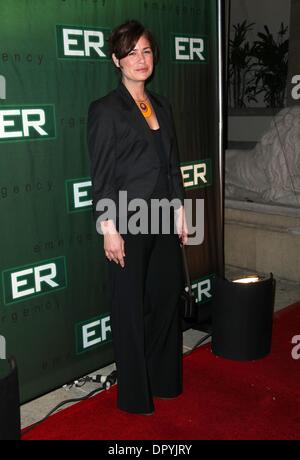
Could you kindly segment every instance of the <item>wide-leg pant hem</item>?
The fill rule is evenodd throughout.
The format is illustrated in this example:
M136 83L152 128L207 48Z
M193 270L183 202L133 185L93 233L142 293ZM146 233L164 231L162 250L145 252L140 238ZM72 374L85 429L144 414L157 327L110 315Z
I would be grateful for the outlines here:
M182 391L182 338L181 323L179 313L179 298L184 286L180 243L177 235L132 235L128 234L123 236L125 243L125 267L123 268L113 262L108 262L109 279L111 302L112 333L117 369L118 396L117 407L121 410L133 413L148 413L154 411L153 396L172 397L179 395Z

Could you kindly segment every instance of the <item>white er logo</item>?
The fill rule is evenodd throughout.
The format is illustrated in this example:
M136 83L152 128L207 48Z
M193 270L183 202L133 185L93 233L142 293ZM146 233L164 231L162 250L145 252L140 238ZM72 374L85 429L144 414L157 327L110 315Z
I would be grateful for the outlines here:
M35 129L41 136L48 136L48 133L41 127L45 125L46 121L45 113L43 109L5 109L0 111L0 138L15 138L30 137L29 128ZM16 118L20 117L23 129L24 130L18 130L6 129L7 127L11 128L15 126L16 122Z
M6 98L6 81L4 76L2 75L0 75L0 99L5 100Z
M93 204L91 199L86 199L88 195L88 190L86 189L91 187L91 180L79 183L75 183L73 186L74 202L74 207L77 208L85 207Z
M207 170L206 163L195 163L197 164L185 165L181 166L181 171L185 187L189 187L198 185L199 183L202 184L206 184L207 180L206 176L207 174ZM191 180L187 179L191 178Z
M93 346L101 342L105 342L107 339L107 334L111 331L111 327L109 323L111 317L107 316L92 322L88 324L82 326L83 345L83 349ZM100 325L101 334L97 333L96 330Z
M91 56L91 49L94 49L97 54L101 57L106 57L105 53L101 49L104 45L104 36L103 32L95 30L66 29L63 29L63 34L64 52L65 56ZM77 39L83 35L84 46L84 50L78 49L71 49L71 46L79 46L79 40ZM77 36L78 38L73 38ZM93 38L91 41L91 36Z
M205 61L205 58L203 54L204 50L204 40L201 38L195 38L175 36L175 52L176 60L189 60L191 61L196 60Z
M46 283L52 288L60 286L53 280L57 275L57 271L55 263L50 263L43 265L21 270L20 271L11 273L11 277L12 293L13 299L31 295L42 290L41 283ZM19 289L29 284L29 275L34 275L34 287L26 289ZM19 279L25 276L27 276L27 279ZM47 273L43 275L46 270Z

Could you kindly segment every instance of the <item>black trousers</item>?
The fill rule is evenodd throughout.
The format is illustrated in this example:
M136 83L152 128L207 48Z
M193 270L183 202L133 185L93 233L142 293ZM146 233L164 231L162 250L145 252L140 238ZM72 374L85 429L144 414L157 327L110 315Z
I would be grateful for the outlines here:
M177 234L163 234L123 234L125 245L125 264L124 268L114 262L107 261L111 311L112 334L117 371L118 395L117 405L120 409L135 413L145 413L154 411L153 396L164 397L174 397L182 393L182 334L179 310L179 297L184 287L184 283L180 242Z

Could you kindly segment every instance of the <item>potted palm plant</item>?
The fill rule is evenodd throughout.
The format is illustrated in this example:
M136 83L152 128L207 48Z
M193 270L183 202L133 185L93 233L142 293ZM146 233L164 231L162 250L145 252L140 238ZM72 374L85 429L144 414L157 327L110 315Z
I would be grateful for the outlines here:
M257 96L262 94L264 102L266 107L279 108L284 106L285 93L288 68L288 48L289 40L285 37L289 28L281 24L276 41L268 27L264 26L265 33L259 32L257 35L258 39L251 44L247 39L248 32L252 30L254 23L248 23L246 20L233 26L234 32L232 39L229 40L229 82L228 97L229 107L234 108L240 108L247 107L252 102L257 102Z
M229 40L229 86L228 91L229 107L236 108L246 107L246 103L253 99L251 86L251 82L253 79L253 72L254 64L253 49L254 45L251 45L247 39L248 32L252 30L253 23L249 23L249 25L246 20L233 26L234 32L232 39Z
M256 59L255 72L255 96L261 93L264 93L264 101L267 107L280 108L284 106L284 102L286 90L286 84L288 69L288 50L289 40L285 37L287 33L288 27L284 27L282 22L280 28L276 41L268 27L264 26L265 33L258 32L259 39L255 41L252 50L252 56Z

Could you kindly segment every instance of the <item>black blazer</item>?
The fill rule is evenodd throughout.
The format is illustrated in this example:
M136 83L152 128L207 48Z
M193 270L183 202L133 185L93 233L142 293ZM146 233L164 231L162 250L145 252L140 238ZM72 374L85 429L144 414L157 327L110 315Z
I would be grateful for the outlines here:
M118 205L118 192L125 189L128 194L128 201L134 198L142 198L146 200L150 198L155 186L159 171L160 163L151 131L147 123L125 85L121 81L119 86L105 96L91 103L89 108L87 132L88 136L88 144L91 166L92 190L93 206L95 219L103 213L95 210L98 200L105 198L110 198ZM168 177L170 188L171 198L179 198L182 203L185 196L179 162L177 142L171 107L165 98L147 90L146 91L155 111L161 131L164 145L168 158Z

